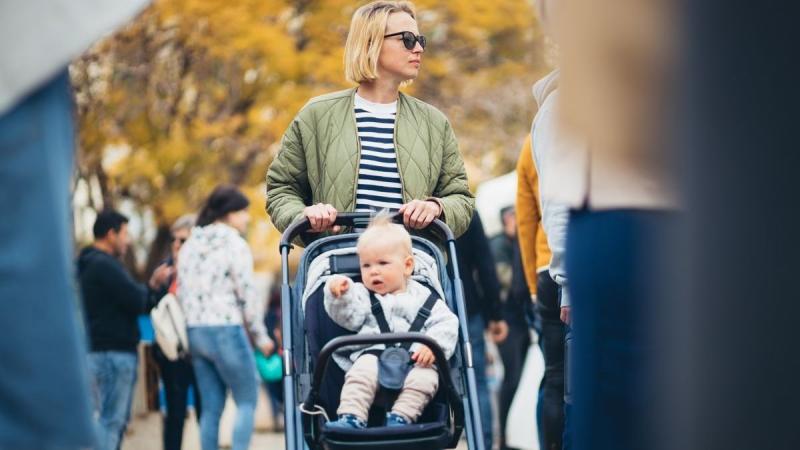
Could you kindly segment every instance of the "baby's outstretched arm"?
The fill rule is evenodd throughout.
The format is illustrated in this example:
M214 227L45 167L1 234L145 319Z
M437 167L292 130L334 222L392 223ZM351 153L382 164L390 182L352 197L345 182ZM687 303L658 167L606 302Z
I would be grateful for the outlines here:
M324 306L326 311L333 321L345 328L352 331L359 331L370 314L370 309L369 294L364 286L360 284L353 283L351 279L345 276L339 275L333 275L326 283L324 290Z
M346 277L336 277L330 280L329 287L330 291L334 298L338 299L342 296L347 293L350 286L350 279Z

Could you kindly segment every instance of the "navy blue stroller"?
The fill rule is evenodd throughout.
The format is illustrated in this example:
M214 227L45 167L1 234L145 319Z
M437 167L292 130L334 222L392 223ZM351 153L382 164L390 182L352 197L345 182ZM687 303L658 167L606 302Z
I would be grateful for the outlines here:
M421 333L389 333L377 335L357 335L333 322L324 309L322 277L334 274L344 274L360 282L360 266L355 250L358 233L339 234L320 238L310 243L303 253L293 285L289 284L288 256L296 237L308 238L309 221L301 219L290 226L283 234L280 244L282 271L281 299L282 303L286 450L317 449L333 450L356 449L409 449L418 450L455 448L464 431L470 449L484 450L475 380L462 285L459 276L453 233L442 221L437 220L426 230L440 235L448 250L449 258L445 259L438 247L429 240L416 236L411 237L416 265L415 279L442 293L442 297L459 318L460 335L455 354L448 362L436 341ZM332 361L333 352L352 345L419 342L429 347L435 355L440 379L439 390L416 424L389 428L381 425L387 406L378 401L371 407L367 429L328 428L325 423L335 419L345 372ZM335 224L357 229L366 227L370 219L370 213L339 213ZM402 216L396 215L395 222L401 222Z

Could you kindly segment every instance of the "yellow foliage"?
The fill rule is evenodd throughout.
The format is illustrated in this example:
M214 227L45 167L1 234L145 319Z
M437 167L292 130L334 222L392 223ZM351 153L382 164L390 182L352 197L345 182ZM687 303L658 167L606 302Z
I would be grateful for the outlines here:
M363 3L349 0L157 0L127 27L97 45L71 65L79 117L79 177L98 179L107 199L129 198L141 207L151 207L159 224L167 224L185 212L197 209L216 183L231 182L244 186L252 201L254 247L269 251L256 258L268 268L277 255L274 232L264 212L263 177L282 135L295 114L311 96L348 86L343 75L343 47L352 12ZM419 27L429 40L420 78L406 90L443 110L454 124L472 183L512 169L522 137L528 132L533 108L529 85L545 70L539 32L530 0L417 0ZM114 146L128 147L128 154L106 167L102 163ZM492 153L493 168L483 164L487 151Z

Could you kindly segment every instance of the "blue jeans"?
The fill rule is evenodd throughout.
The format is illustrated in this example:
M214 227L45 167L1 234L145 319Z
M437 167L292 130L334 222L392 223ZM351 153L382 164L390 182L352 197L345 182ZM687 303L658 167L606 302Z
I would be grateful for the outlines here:
M232 450L248 450L254 426L254 415L257 399L258 382L253 350L242 326L209 326L205 327L189 327L188 332L189 343L196 380L200 391L203 403L203 413L200 421L201 443L202 450L218 450L219 423L224 407L227 391L230 389L237 408L232 441Z
M99 445L97 450L118 450L122 440L122 436L128 423L133 393L137 375L137 354L128 352L105 351L107 352L90 352L89 357L89 367L92 380L93 396Z
M486 348L484 335L485 327L485 323L483 317L479 314L475 314L469 317L468 329L473 358L473 363L476 379L476 383L481 419L483 430L479 430L476 434L484 436L484 449L489 450L492 448L493 438L493 415L491 402L486 375Z
M70 178L73 168L74 139L73 106L66 69L20 101L10 109L0 113L0 226L0 329L4 333L0 343L0 448L27 449L72 449L92 447L94 437L84 335L79 329L81 314L75 294L73 277L70 196Z
M669 213L630 210L572 211L568 227L566 263L570 281L573 323L569 374L572 392L572 403L569 415L570 437L575 450L628 450L653 448L649 438L652 423L647 420L654 404L650 370L653 358L657 356L651 336L651 316L659 294L655 288L658 277L663 275L659 270L660 241L670 230L671 218Z

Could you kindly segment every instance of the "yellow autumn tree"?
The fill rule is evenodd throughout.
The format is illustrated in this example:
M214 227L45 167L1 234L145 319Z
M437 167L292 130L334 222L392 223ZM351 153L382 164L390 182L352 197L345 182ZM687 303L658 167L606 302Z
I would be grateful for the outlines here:
M71 71L78 107L79 147L77 178L96 186L105 206L124 199L152 213L158 229L148 267L160 258L168 236L168 224L184 212L196 210L214 185L225 182L241 185L251 196L256 224L269 223L264 212L263 177L286 127L308 97L347 86L342 69L343 46L352 12L364 2L337 0L157 0L121 31L99 43L72 64ZM446 0L418 0L420 30L429 38L421 78L407 90L442 109L453 122L473 183L511 169L534 112L529 86L545 71L539 34L530 0ZM259 225L257 260L273 261L275 233L269 226Z

